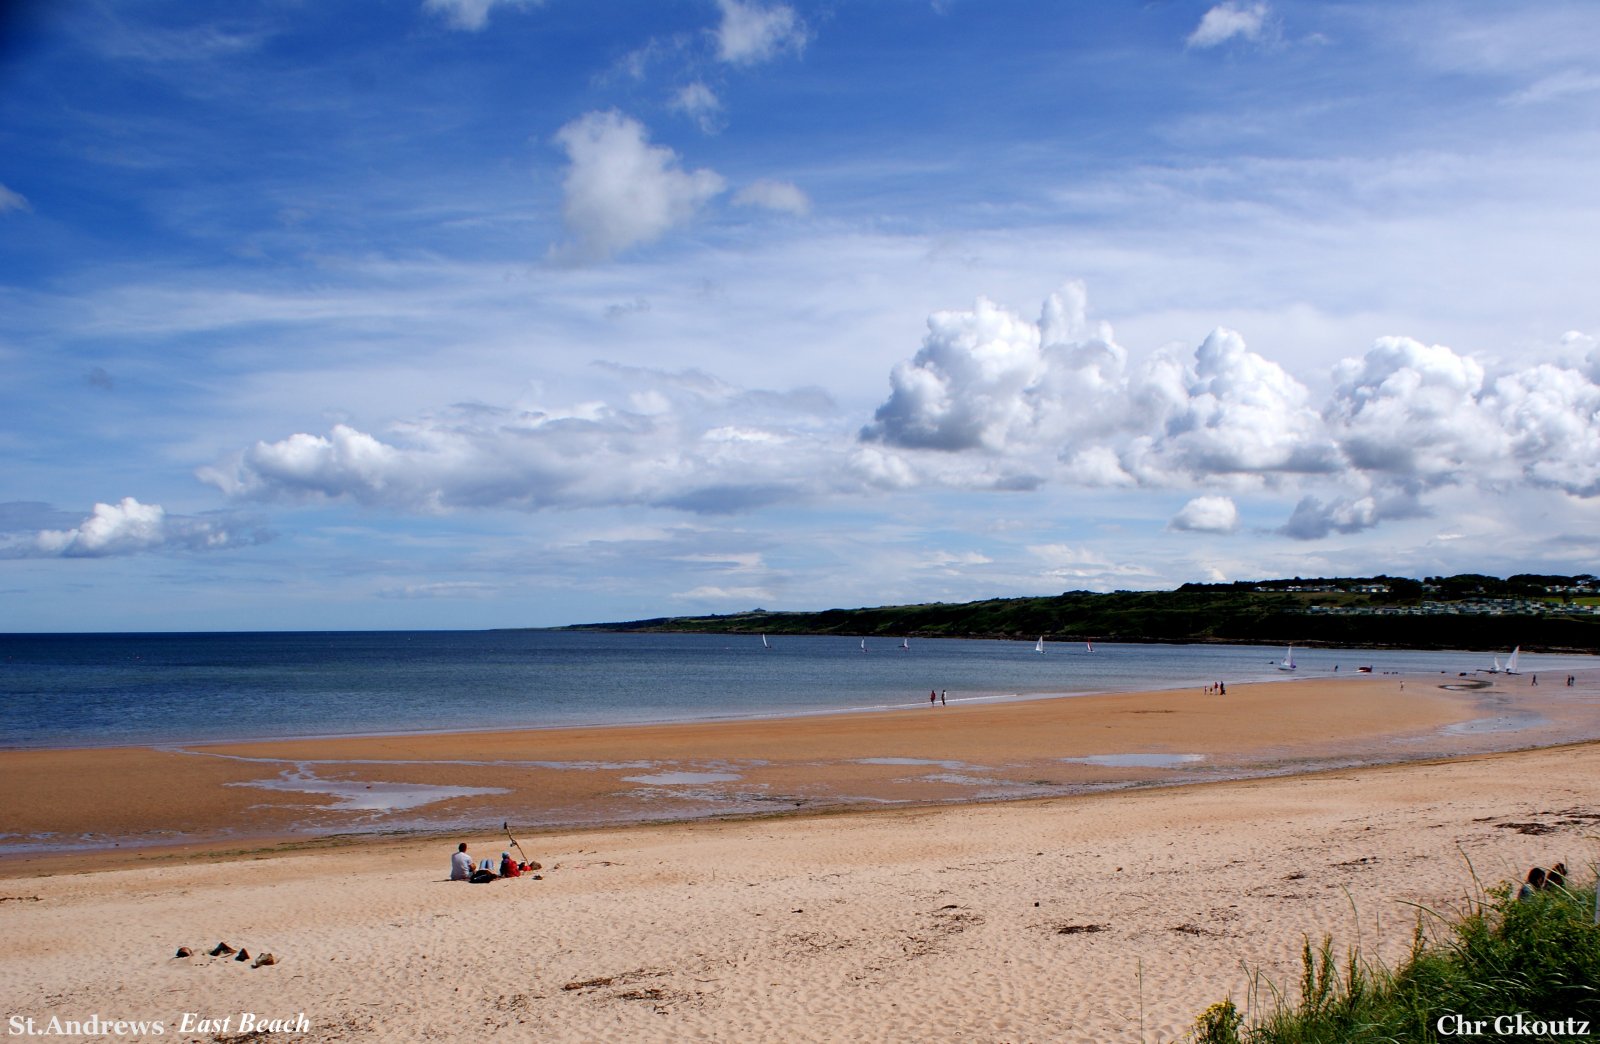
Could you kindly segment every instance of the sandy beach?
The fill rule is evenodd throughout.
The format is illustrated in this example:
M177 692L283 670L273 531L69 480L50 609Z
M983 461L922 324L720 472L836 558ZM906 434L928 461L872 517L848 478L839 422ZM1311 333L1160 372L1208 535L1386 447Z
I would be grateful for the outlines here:
M0 842L0 875L33 861L158 858L173 845L233 851L333 835L483 830L508 821L525 830L723 816L1064 796L1144 785L1209 781L1496 751L1600 738L1600 671L1585 671L1576 686L1530 684L1529 677L1464 678L1451 675L1318 678L1230 687L1226 695L1193 689L992 703L955 703L895 711L636 726L426 734L183 746L53 750L0 750L0 788L11 800Z
M1404 951L1420 910L1445 911L1531 865L1564 861L1586 882L1600 853L1600 743L1174 786L1119 787L1173 771L1060 760L1140 751L1206 755L1205 764L1268 769L1415 750L1418 735L1478 743L1480 734L1446 730L1481 718L1483 692L1440 689L1445 680L1388 678L1241 687L1204 705L1195 693L1160 693L837 718L550 733L375 738L189 751L9 751L0 756L9 816L186 843L5 859L0 993L8 1020L159 1021L163 1033L122 1025L116 1040L456 1040L506 1029L516 1038L567 1041L1161 1041L1181 1039L1199 1010L1229 994L1243 1004L1268 981L1293 992L1302 942L1325 936L1391 961ZM318 814L305 795L242 786L269 760L344 760L338 771L427 783L416 774L508 791L466 798L430 821L513 809L526 822L542 807L606 813L606 795L640 768L519 768L500 761L649 764L643 774L724 768L738 786L812 803L816 811L623 826L545 827L518 836L543 876L474 886L445 880L456 839L481 858L509 847L494 828L430 837L297 837L286 827ZM972 795L961 770L911 764L925 759L974 765L1022 780L1049 764L1111 789L1034 799L948 804L941 785ZM220 941L277 958L269 967L203 954ZM1593 695L1563 693L1565 713L1595 712ZM639 784L621 784L620 805L639 806ZM554 779L578 789L540 793Z

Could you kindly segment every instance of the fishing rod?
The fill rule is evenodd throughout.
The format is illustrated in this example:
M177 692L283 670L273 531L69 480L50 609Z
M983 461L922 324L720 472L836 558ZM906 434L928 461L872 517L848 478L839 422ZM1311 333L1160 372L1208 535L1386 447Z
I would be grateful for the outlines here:
M525 851L517 840L510 834L508 821L503 821L503 830L505 831L510 842L518 851L522 858L522 861L531 867L536 865L529 860Z

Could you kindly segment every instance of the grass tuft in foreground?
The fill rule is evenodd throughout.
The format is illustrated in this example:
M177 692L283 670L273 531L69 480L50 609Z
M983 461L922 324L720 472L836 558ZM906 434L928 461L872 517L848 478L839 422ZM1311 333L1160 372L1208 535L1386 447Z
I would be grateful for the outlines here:
M1429 1042L1452 1040L1561 1042L1600 1040L1600 926L1595 925L1595 889L1549 888L1524 901L1515 900L1512 886L1499 886L1448 925L1447 937L1430 945L1419 922L1409 956L1396 972L1375 966L1352 953L1341 966L1328 938L1316 949L1306 941L1298 1005L1274 994L1270 1009L1249 1025L1230 998L1213 1005L1197 1018L1192 1037L1196 1044L1343 1044Z

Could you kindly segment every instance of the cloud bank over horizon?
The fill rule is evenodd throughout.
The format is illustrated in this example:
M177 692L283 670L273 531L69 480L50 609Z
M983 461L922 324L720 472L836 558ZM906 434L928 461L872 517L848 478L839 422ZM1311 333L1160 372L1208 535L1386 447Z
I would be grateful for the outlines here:
M431 513L488 508L530 510L633 505L709 514L732 514L823 497L928 489L1027 491L1044 486L1214 492L1192 498L1172 522L1173 531L1227 534L1242 524L1230 493L1251 492L1294 502L1276 531L1300 541L1316 540L1427 514L1426 493L1450 485L1493 491L1540 486L1585 500L1600 496L1600 347L1566 365L1545 363L1497 372L1447 347L1390 335L1333 367L1323 402L1283 366L1251 350L1238 332L1217 327L1190 351L1167 346L1134 363L1106 322L1089 322L1085 287L1074 282L1048 297L1035 321L981 298L971 310L934 312L920 350L889 372L890 396L854 434L823 391L740 389L708 374L613 369L615 399L551 406L479 404L423 418L397 418L384 438L347 425L255 443L198 474L230 497L246 501L346 500L400 512Z
M1029 321L981 298L972 311L935 313L920 352L891 371L891 393L861 437L895 447L1035 460L1069 484L1112 487L1261 489L1321 480L1366 492L1333 505L1302 499L1287 535L1308 539L1373 526L1383 518L1415 514L1417 494L1445 485L1469 485L1488 490L1537 485L1586 500L1600 494L1600 350L1592 347L1583 358L1491 373L1477 359L1401 336L1382 337L1360 357L1347 357L1333 369L1328 399L1315 404L1307 387L1278 364L1249 350L1239 332L1218 327L1191 354L1164 348L1136 366L1104 322L1091 330L1085 319L1086 293L1079 283L1049 297L1038 321ZM1339 521L1313 525L1308 517L1332 513Z

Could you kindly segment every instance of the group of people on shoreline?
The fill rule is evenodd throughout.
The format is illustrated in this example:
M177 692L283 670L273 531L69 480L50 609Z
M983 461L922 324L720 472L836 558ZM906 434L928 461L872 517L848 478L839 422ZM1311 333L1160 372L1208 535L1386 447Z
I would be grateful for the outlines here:
M497 870L492 859L486 857L475 867L466 842L461 842L451 859L450 880L481 883L508 878L515 878L542 868L538 862L520 862L513 860L508 852L502 852L500 862ZM538 874L533 874L534 879L540 879Z

